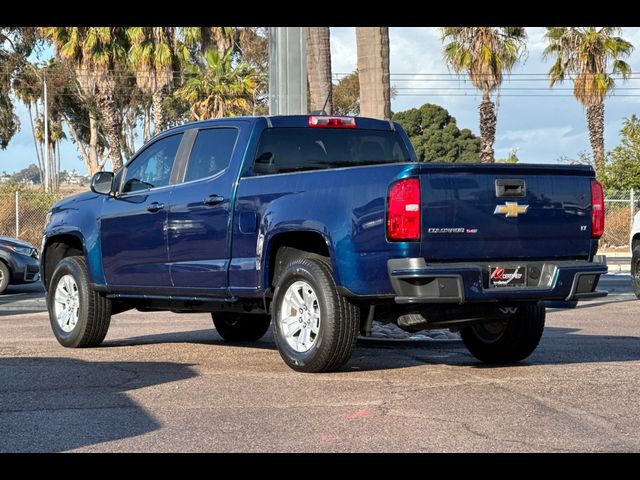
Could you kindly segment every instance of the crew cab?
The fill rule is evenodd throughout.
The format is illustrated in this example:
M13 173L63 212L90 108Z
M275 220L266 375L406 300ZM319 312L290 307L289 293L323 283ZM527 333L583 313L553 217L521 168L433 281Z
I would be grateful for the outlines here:
M60 344L69 347L99 346L107 333L111 315L133 308L144 311L210 312L217 332L229 341L256 341L272 326L274 339L284 361L295 370L307 372L333 371L348 362L359 334L368 335L374 319L392 319L405 329L446 327L459 330L465 346L482 362L509 363L527 358L538 345L545 323L544 300L578 300L607 294L596 290L599 276L607 272L606 259L595 254L605 224L602 189L589 166L419 163L407 135L398 123L368 118L313 116L232 117L191 123L165 131L149 141L117 173L101 172L94 175L90 190L54 204L43 237L41 264L52 329Z

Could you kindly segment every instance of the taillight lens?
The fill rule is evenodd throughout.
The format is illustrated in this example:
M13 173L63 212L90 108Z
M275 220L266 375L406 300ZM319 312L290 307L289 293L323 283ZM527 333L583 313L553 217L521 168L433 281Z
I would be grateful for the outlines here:
M599 238L603 235L605 222L604 199L603 188L601 183L595 180L591 180L591 187L592 209L592 238Z
M420 239L420 186L419 179L415 178L411 178L401 180L395 183L390 187L388 199L387 218L387 238L391 241L414 241Z
M320 116L310 116L308 122L310 127L339 128L356 128L356 122L354 117L342 117Z

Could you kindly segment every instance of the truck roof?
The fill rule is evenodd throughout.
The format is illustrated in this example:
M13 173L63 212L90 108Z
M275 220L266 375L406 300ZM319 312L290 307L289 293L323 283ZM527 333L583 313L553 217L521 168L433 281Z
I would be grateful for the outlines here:
M200 128L210 126L214 126L219 123L232 120L245 120L253 122L264 119L269 127L283 127L287 128L296 127L300 128L305 127L309 127L309 117L322 115L309 115L277 115L255 116L249 116L227 117L190 122L161 132L163 134L170 132L176 132L193 128ZM382 120L365 117L349 117L355 118L356 128L391 131L396 129L394 122L390 120Z

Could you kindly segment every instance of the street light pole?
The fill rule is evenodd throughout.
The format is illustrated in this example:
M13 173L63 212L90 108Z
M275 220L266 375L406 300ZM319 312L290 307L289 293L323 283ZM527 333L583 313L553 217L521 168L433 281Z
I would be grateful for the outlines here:
M45 188L45 192L49 192L50 165L49 164L49 152L48 145L49 147L48 128L48 97L46 76L46 72L43 72L44 96L44 175L45 177L44 182Z
M269 114L276 115L307 114L307 103L306 27L269 27Z

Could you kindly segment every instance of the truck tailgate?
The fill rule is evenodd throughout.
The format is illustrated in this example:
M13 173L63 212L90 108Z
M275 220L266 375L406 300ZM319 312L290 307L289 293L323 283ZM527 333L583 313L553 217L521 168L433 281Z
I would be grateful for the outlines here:
M436 165L422 164L420 168L422 240L421 253L428 262L529 259L588 259L591 251L591 179L594 171L587 167L544 165Z

